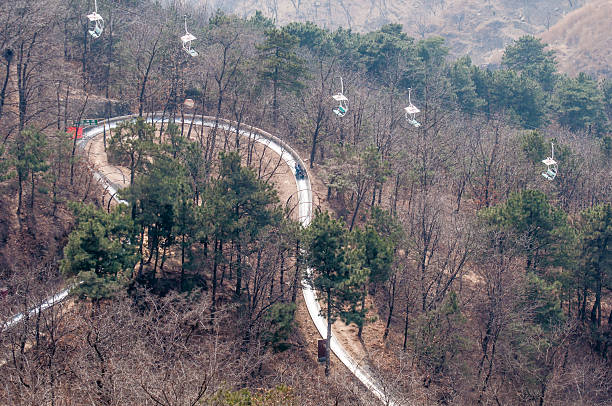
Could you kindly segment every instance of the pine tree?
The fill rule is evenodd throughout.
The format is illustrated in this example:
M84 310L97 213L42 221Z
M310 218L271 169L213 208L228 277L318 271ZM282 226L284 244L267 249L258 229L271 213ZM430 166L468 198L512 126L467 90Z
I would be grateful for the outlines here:
M142 168L146 161L146 157L150 155L154 150L155 146L153 142L155 133L155 128L153 125L146 123L144 119L139 117L136 121L122 122L116 129L109 141L108 150L109 156L114 156L120 161L124 159L128 161L130 172L130 184L134 184L135 173Z
M130 188L123 192L132 206L132 212L135 222L140 228L142 237L146 231L149 251L146 264L154 260L153 267L148 276L154 280L158 265L163 269L168 249L173 245L178 231L181 236L189 232L189 202L191 195L191 186L183 166L177 161L168 156L161 155L151 162L147 173L137 178ZM140 271L144 262L144 255L141 259ZM160 248L162 248L162 254L160 259Z
M320 292L319 300L323 302L325 306L324 313L327 319L327 352L325 373L329 376L331 327L337 317L348 323L360 316L356 306L360 301L362 293L362 287L367 277L367 271L363 266L363 250L350 242L344 221L333 219L328 212L318 212L306 232L308 241L307 256L307 263L313 269L310 278L312 286Z
M363 268L367 273L367 278L364 282L362 290L361 304L359 313L356 323L359 327L358 333L358 337L361 337L367 311L365 307L365 299L367 295L369 285L385 282L389 278L391 271L391 265L393 261L394 242L387 238L379 234L375 228L374 224L370 223L363 228L355 230L354 237L355 241L361 249L363 253Z
M36 179L36 175L47 170L48 166L47 160L48 156L47 146L48 142L45 134L38 130L32 127L22 131L12 148L12 153L17 171L18 183L18 204L17 215L21 213L23 186L23 182L27 180L29 175L31 180L31 193L29 207L33 212Z
M526 257L526 271L542 269L546 266L560 262L565 258L566 243L571 239L571 232L567 225L565 212L551 205L543 192L535 190L528 190L512 194L505 203L482 211L479 215L487 220L490 224L513 233L515 238L522 244L522 249Z
M266 41L257 47L261 58L261 69L259 73L261 80L272 84L273 96L273 122L275 127L278 120L278 89L287 90L295 92L299 92L304 86L301 80L306 75L305 61L298 56L296 52L296 48L298 43L298 38L291 34L286 29L270 28L265 31Z
M580 265L585 279L584 284L590 287L595 295L595 299L591 312L590 318L592 323L597 326L601 326L601 306L603 289L612 290L612 205L609 203L605 204L601 204L593 208L585 210L582 214L581 239L582 252ZM610 317L612 320L612 311Z
M60 268L65 277L73 277L80 282L74 291L82 298L86 298L96 301L111 297L130 280L137 258L135 240L133 233L133 224L124 206L120 206L108 213L88 205L74 204L72 207L77 218L76 226L69 236L68 242L64 250L64 258L61 262Z
M547 45L543 43L540 39L530 35L525 35L506 47L502 59L502 64L505 68L519 72L528 77L535 79L546 92L552 92L557 79L554 51L545 49Z
M213 256L211 314L215 313L217 282L217 267L224 259L224 246L231 244L235 251L236 263L232 265L236 272L235 297L240 298L243 289L242 282L244 265L243 260L245 255L249 253L252 244L259 236L265 227L280 222L280 213L277 207L278 199L276 192L271 185L258 178L251 168L242 166L240 156L235 152L226 154L221 152L220 161L219 176L212 183L205 193L203 206L199 209L200 219L204 228L210 230L209 234L213 240Z
M608 127L607 118L605 114L604 96L596 81L581 72L576 78L565 78L561 80L556 90L555 99L555 106L558 116L559 122L573 131L584 130L597 134L604 134Z

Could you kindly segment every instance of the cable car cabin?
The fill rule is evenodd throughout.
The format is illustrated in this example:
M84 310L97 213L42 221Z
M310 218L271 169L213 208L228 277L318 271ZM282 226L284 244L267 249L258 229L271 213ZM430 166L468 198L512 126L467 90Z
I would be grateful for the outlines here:
M299 163L296 163L295 168L295 175L296 179L300 180L305 178L306 173Z
M553 158L549 157L542 161L547 167L546 171L542 172L542 176L548 180L554 180L557 174L558 168L558 164Z
M342 93L331 96L339 103L338 107L333 108L333 112L340 117L344 117L346 114L348 110L348 100Z
M411 104L409 106L404 108L405 112L405 116L408 122L412 125L417 128L421 126L421 124L417 121L415 117L417 113L421 112L420 111L417 107Z
M546 171L542 172L542 176L548 180L554 180L557 174L558 168L557 160L556 162L554 159L554 143L551 143L551 156L546 158L542 161L547 167Z
M191 48L191 42L196 39L197 39L194 35L190 33L187 33L181 37L181 40L183 44L183 48L189 55L193 57L197 57L198 56L198 52L194 49Z
M104 27L104 21L101 15L95 11L87 16L89 20L89 28L88 32L94 39L98 38L102 34Z

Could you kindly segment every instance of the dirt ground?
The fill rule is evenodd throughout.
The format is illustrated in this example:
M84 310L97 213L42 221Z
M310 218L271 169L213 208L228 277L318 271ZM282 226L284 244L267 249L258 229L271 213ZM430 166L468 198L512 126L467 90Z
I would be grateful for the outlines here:
M89 162L93 164L95 169L104 176L112 183L120 188L128 186L130 177L129 168L109 164L106 153L104 150L104 142L103 134L101 133L90 140L87 145L85 153Z

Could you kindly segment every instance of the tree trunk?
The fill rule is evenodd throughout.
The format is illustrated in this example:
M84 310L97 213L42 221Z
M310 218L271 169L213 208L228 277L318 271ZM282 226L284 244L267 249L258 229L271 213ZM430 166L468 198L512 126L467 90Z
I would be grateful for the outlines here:
M300 255L299 240L296 240L295 267L295 271L292 290L292 298L291 300L294 305L296 303L298 287L300 282Z
M545 395L547 387L547 379L546 379L542 382L541 387L541 392L539 400L539 406L543 406L544 405Z
M215 238L214 247L213 269L212 276L211 313L211 324L213 323L215 315L216 309L216 300L217 278L217 274L218 262L220 254L222 250L222 243Z
M33 215L34 202L35 190L35 174L33 170L31 173L31 188L30 207L31 210Z
M396 176L394 190L394 194L392 208L392 213L394 216L397 210L397 204L399 191L400 181L400 174L399 172Z
M388 336L394 308L394 304L396 287L396 276L394 276L392 280L392 286L390 299L389 306L389 311L385 329L384 331L383 340L387 340Z
M165 263L167 251L168 245L169 245L168 240L166 240L163 245L163 252L160 267L160 271L163 272L163 268Z
M318 138L318 137L320 130L320 122L318 119L312 139L312 144L310 154L310 160L309 164L310 168L313 168L314 163L315 159L316 149Z
M157 50L157 45L159 41L159 36L155 42L149 59L148 64L143 77L139 97L139 105L138 114L141 118L143 113L144 107L144 101L147 83L149 76L153 63Z
M367 283L365 283L364 286L363 290L363 294L361 302L361 310L363 317L359 325L358 332L358 337L361 341L362 335L363 327L365 323L365 313L366 315L365 306L365 301L367 293Z
M583 291L582 300L580 313L581 319L582 320L584 320L586 317L586 306L588 293L588 289L586 285L586 283L583 289Z
M156 239L155 252L155 258L153 271L153 275L157 274L156 273L159 256L159 241L160 240Z
M407 300L406 308L405 321L404 331L403 348L404 353L407 349L408 325L409 327L409 301Z
M78 116L78 120L79 124L76 126L75 135L73 139L72 149L71 156L70 181L70 185L73 185L74 169L77 142L78 129L81 125L80 122L82 119L87 103L88 103L89 93L86 93L85 100L81 109ZM68 85L67 92L65 110L65 114L67 114L67 104L69 87Z
M139 264L139 268L137 274L138 277L142 275L142 272L144 260L143 250L144 242L144 236L145 228L141 227L140 237L139 248L138 252L139 252L140 259ZM112 196L110 199L112 200Z
M18 178L18 201L17 215L18 217L21 213L22 200L23 186L23 179L21 171L17 170Z
M184 273L185 253L185 234L182 235L181 250L181 266L180 285L180 289L183 290L184 286Z
M497 337L494 337L493 340L494 340L492 346L491 354L489 358L489 362L487 374L483 383L479 397L478 404L482 404L482 399L488 387L488 383L492 374L492 369L493 367L495 354Z
M359 196L357 196L357 198L355 210L351 219L350 228L349 226L349 231L352 231L359 209L365 195L365 190L364 193Z
M3 55L7 63L6 73L2 89L0 92L0 119L2 118L2 114L5 103L6 91L10 75L10 68L13 55L13 51L9 49L4 51Z
M601 324L601 301L602 281L601 274L597 268L596 273L595 301L592 308L591 313L591 322L599 328Z
M235 245L236 245L237 258L236 277L235 295L237 298L240 297L242 288L242 267L241 260L242 262L241 249L241 245L238 241Z
M136 160L135 153L133 152L131 153L130 166L130 186L134 185L134 181L136 164Z
M277 80L278 82L278 67L275 67L273 86L273 123L275 128L277 127L278 119L278 103L277 99L278 85Z
M284 252L281 251L280 256L280 278L279 282L280 286L280 294L284 302L285 297L284 286Z

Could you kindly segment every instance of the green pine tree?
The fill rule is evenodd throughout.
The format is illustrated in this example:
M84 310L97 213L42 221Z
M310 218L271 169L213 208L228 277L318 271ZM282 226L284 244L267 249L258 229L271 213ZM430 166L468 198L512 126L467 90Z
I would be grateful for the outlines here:
M592 323L597 326L601 326L601 309L603 289L612 290L612 204L608 203L596 206L582 212L580 235L582 251L579 264L581 273L585 279L582 283L591 289L595 295L590 317ZM612 311L608 320L612 322Z
M362 293L362 287L366 280L368 271L363 266L363 251L349 240L346 226L343 221L332 218L328 212L318 212L307 230L307 263L312 269L310 280L313 287L320 292L319 299L324 305L321 312L327 317L327 352L325 373L329 376L330 359L329 352L331 336L331 327L334 321L339 318L348 323L360 316L357 306L360 301Z
M580 73L577 78L563 78L558 84L555 95L555 109L557 113L560 124L569 128L573 131L586 130L595 134L604 134L608 127L607 118L605 114L604 97L602 90L599 88L597 82L584 73Z
M541 86L543 90L550 93L554 88L557 78L557 70L554 51L550 50L546 50L547 45L543 43L540 39L530 35L526 35L515 41L506 47L502 59L502 66L508 69L519 72L528 77L532 78Z
M296 54L299 39L290 33L286 28L269 28L264 33L266 38L263 44L257 46L260 56L261 62L259 74L261 81L272 84L273 98L273 122L275 127L278 120L278 90L286 90L298 93L304 86L302 81L306 75L305 61Z
M17 214L21 214L23 188L23 184L30 176L31 186L31 193L29 206L33 213L35 193L36 175L47 170L49 166L47 161L48 155L48 141L46 135L42 132L32 127L22 130L12 148L12 154L14 158L14 163L16 167L18 182L18 205Z
M133 223L124 206L119 206L109 213L95 208L91 205L72 204L77 219L75 228L69 236L67 244L64 249L64 258L61 262L60 268L65 277L73 277L80 282L75 289L75 293L82 298L86 298L96 301L111 297L130 280L137 258L135 239L133 232Z
M120 163L127 161L130 171L130 184L134 184L135 173L143 168L143 165L147 162L146 158L151 155L155 149L155 145L153 142L155 134L155 127L145 122L143 118L139 117L134 121L127 121L120 124L115 130L109 141L108 148L109 157Z

